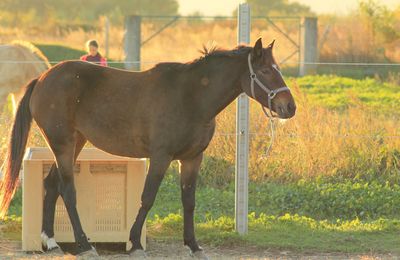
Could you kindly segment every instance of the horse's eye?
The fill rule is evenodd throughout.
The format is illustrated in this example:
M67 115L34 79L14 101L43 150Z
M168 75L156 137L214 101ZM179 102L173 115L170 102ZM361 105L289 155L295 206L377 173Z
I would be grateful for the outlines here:
M271 71L268 69L263 69L262 68L261 73L265 74L269 74Z

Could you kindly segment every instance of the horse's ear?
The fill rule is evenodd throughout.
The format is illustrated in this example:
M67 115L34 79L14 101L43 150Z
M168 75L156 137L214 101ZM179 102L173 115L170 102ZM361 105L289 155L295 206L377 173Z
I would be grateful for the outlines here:
M275 38L268 46L267 48L272 50L275 42Z
M262 60L263 56L263 51L262 40L260 37L256 42L254 46L252 51L252 55L253 61L257 61Z

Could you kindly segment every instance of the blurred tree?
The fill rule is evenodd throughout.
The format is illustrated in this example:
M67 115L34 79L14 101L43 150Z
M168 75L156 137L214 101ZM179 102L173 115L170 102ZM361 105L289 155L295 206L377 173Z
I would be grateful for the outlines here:
M178 12L178 4L177 0L154 0L150 1L144 0L85 0L84 1L78 0L28 0L0 0L0 10L13 15L13 22L16 27L19 23L21 17L34 10L38 22L42 22L45 17L53 17L58 21L71 22L91 22L97 20L100 16L107 15L111 15L116 19L123 21L123 16L131 14L142 15L176 15Z
M40 0L32 0L28 1L22 0L0 0L0 9L4 12L6 12L11 13L13 18L11 22L13 26L18 26L23 16L30 12L32 10L39 10L43 14L47 14L46 9L47 11L46 1Z
M246 0L246 2L250 4L252 16L262 16L281 15L300 16L310 15L314 15L309 6L301 4L297 2L290 2L287 0ZM233 13L236 15L236 12Z
M385 6L377 1L373 0L364 0L359 3L359 12L365 23L371 25L371 31L374 37L378 35L384 43L389 43L399 39L400 38L400 34L396 25L397 25L398 18L396 16L396 11L391 11Z

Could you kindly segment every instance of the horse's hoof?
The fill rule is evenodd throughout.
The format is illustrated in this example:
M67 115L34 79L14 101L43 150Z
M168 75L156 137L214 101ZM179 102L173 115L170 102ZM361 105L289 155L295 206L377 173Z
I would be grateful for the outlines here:
M93 259L91 258L95 259L99 257L99 256L95 248L93 246L92 248L86 251L79 253L77 256L78 259Z
M45 253L48 254L64 254L60 247L56 242L54 238L55 237L49 238L44 231L41 233L41 237L43 248L47 249L46 250Z
M145 259L147 256L144 250L142 249L137 249L133 251L129 254L131 258L136 259Z
M208 260L209 259L206 254L205 254L203 250L198 250L194 252L191 252L190 254L191 256L196 259Z

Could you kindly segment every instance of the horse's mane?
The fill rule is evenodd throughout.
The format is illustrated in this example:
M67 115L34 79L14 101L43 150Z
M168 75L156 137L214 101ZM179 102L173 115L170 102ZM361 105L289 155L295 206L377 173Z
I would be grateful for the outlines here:
M233 57L242 54L249 53L252 48L247 46L240 45L235 48L230 50L222 49L216 46L210 48L204 47L199 51L202 55L198 58L186 63L172 62L165 62L159 63L154 67L155 69L176 70L181 71L190 69L195 67L206 62L211 58L218 57Z
M34 45L32 43L25 41L17 40L11 42L11 45L18 46L27 49L32 53L38 57L40 59L44 61L47 67L48 68L52 67L51 66L47 58L40 49L39 49Z

